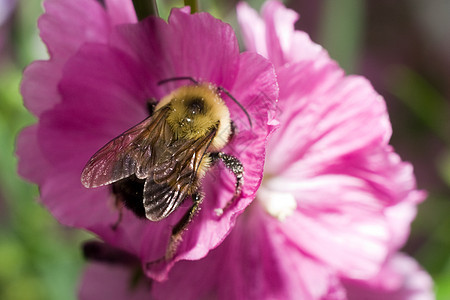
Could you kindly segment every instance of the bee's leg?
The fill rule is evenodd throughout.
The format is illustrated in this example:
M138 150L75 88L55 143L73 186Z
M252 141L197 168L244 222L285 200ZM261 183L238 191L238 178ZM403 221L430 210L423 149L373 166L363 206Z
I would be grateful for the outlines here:
M221 216L225 210L229 208L238 197L240 196L244 179L243 174L244 176L244 168L242 164L239 159L231 155L220 152L215 153L211 153L210 156L213 163L219 159L220 159L229 170L232 171L236 178L235 191L233 197L226 204L223 208L217 209L215 211L218 216Z
M182 240L182 235L188 225L192 220L198 211L204 197L202 193L196 193L192 195L193 204L180 220L173 228L170 240L168 247L166 251L165 259L170 260L174 255L179 245Z

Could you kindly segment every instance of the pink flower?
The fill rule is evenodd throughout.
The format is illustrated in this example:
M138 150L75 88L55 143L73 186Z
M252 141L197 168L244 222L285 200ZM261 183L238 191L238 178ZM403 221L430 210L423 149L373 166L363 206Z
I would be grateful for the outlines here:
M269 141L265 171L265 178L258 193L266 210L270 210L273 197L294 198L296 205L291 217L280 223L282 230L298 248L336 270L338 274L354 278L369 277L377 272L392 248L397 249L406 239L409 224L415 212L415 205L424 199L424 193L416 190L412 167L401 161L388 144L391 134L391 129L384 101L365 78L358 76L347 76L319 45L313 44L305 33L294 30L293 25L298 18L297 14L276 1L268 1L262 10L262 19L243 2L238 8L238 16L247 47L269 58L275 64L280 89L279 114L280 128ZM389 212L400 205L404 216L393 227Z
M112 190L109 186L91 189L82 186L80 179L83 168L91 156L109 141L147 117L147 103L151 98L160 99L185 82L174 81L158 86L159 81L181 76L187 76L225 88L244 106L254 122L251 129L244 113L229 97L223 97L237 128L236 134L222 151L240 158L245 170L243 190L239 199L219 218L215 212L232 198L235 180L220 162L203 179L202 189L206 196L201 209L184 235L175 257L163 264L152 264L148 270L148 275L160 280L166 277L169 269L177 261L183 259L199 259L222 241L231 228L237 216L254 198L262 178L266 139L273 126L268 124L271 106L267 104L277 98L277 87L272 65L259 55L252 53L240 53L232 27L205 13L190 15L187 9L174 9L167 23L161 19L151 17L137 24L131 1L106 0L104 6L93 0L49 0L44 3L46 12L40 19L41 36L49 49L50 60L35 62L26 69L21 89L26 107L38 118L38 123L24 130L18 138L19 174L39 185L41 201L62 224L87 229L112 245L123 249L138 257L144 265L164 256L172 228L181 218L190 205L189 201L163 221L155 222L137 218L131 211L126 210L117 229L111 228L120 215L113 204Z
M411 165L402 161L389 145L391 129L384 101L373 89L367 80L358 76L347 76L319 45L313 44L305 33L294 30L293 25L298 16L278 2L270 0L263 8L262 19L245 2L238 6L238 16L248 49L258 52L271 60L275 65L280 92L278 110L279 128L269 139L263 180L255 199L238 219L233 229L223 243L201 260L180 262L173 268L167 281L151 284L151 294L156 299L355 299L362 295L385 295L388 300L396 293L410 296L425 294L432 296L430 278L407 258L401 257L406 268L398 269L399 256L394 254L404 243L408 235L410 223L415 216L417 204L424 199L425 193L417 190ZM83 282L81 293L87 291L92 270L102 268L105 273L111 266L91 266ZM398 281L388 288L382 277L387 272ZM135 290L141 292L149 285L145 283ZM124 267L115 270L123 277Z
M253 129L246 128L242 111L229 105L233 120L237 120L238 134L225 150L239 157L246 168L244 195L222 218L215 217L214 210L225 203L232 193L233 179L229 172L215 169L204 180L205 199L202 211L193 221L176 256L160 270L146 270L146 275L158 280L166 279L168 270L173 267L166 281L157 283L141 275L141 281L131 281L129 265L90 265L81 286L80 295L82 299L104 298L107 292L111 299L136 298L181 299L346 299L364 290L390 296L390 292L406 290L430 294L429 277L418 276L420 284L410 289L408 273L397 269L395 253L406 239L417 204L424 199L424 192L417 191L411 165L401 160L389 145L391 129L384 102L365 78L346 75L321 47L311 42L305 33L293 30L298 16L275 1L269 1L263 9L262 18L245 4L239 4L238 15L248 49L259 53L269 59L275 67L279 89L278 130L269 138L265 157L266 138L275 124L270 100L277 96L272 70L267 61L254 54L239 54L232 29L207 14L188 15L185 10L174 10L168 24L154 17L134 25L134 19L116 19L106 3L106 11L93 1L86 1L84 9L100 14L91 20L106 22L104 26L92 24L93 32L104 38L92 43L89 32L79 33L71 51L57 50L58 39L50 39L53 31L41 22L43 35L52 55L50 61L33 64L26 73L22 88L26 104L39 118L38 124L25 130L17 141L21 174L40 185L42 201L62 223L91 230L108 243L135 256L137 262L150 262L163 254L170 228L182 215L178 212L159 224L138 220L132 213L126 212L119 228L112 231L111 226L117 218L117 211L108 207L109 189L87 190L80 185L79 177L84 164L94 152L118 134L145 118L145 103L150 97L162 98L176 85L156 86L159 80L179 76L191 76L225 87L247 108L255 123ZM71 15L69 0L55 0L47 4L47 18L53 4L61 4L60 16ZM378 278L385 272L398 275L397 285L384 289L388 284ZM61 17L57 23L64 33L66 17Z

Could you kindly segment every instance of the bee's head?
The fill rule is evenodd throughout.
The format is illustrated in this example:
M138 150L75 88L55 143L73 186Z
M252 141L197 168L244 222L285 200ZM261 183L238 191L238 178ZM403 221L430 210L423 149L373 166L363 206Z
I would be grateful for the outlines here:
M183 104L185 107L186 111L186 115L192 116L193 117L201 115L205 115L207 111L207 109L204 98L193 96L193 97L184 101Z
M169 105L170 109L167 116L167 121L177 138L193 139L197 139L202 137L209 133L212 128L216 129L217 133L212 143L213 148L220 149L226 144L230 135L230 118L229 111L222 99L217 93L216 89L208 85L190 85L181 87L162 99L157 108L167 105Z

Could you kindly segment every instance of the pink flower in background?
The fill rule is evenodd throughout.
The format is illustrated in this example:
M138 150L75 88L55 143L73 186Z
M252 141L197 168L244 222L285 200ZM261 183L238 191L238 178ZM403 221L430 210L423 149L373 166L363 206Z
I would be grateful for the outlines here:
M172 229L190 205L189 201L166 219L157 223L137 218L131 211L125 210L122 220L117 229L112 228L119 214L113 203L113 196L110 186L87 190L80 182L81 173L89 158L106 143L147 117L147 102L151 99L160 99L185 82L176 81L158 85L159 81L180 76L187 76L225 88L246 108L252 119L253 128L249 127L245 114L230 98L224 98L237 129L236 134L223 151L239 158L245 169L243 190L240 198L219 218L214 210L223 207L233 196L235 178L219 162L203 180L204 201L201 210L183 236L183 240L175 256L163 265L154 264L148 271L148 275L160 280L166 277L169 269L177 260L201 258L220 243L231 228L237 215L253 200L262 178L266 139L273 126L269 125L270 106L266 104L277 98L277 87L273 68L267 60L254 53L240 53L234 33L230 26L205 13L190 15L187 9L174 9L167 23L161 19L151 17L137 24L131 1L106 0L103 6L94 0L49 0L44 3L46 12L39 20L41 35L49 50L50 60L33 62L26 70L21 88L26 107L38 118L38 123L24 130L18 138L19 174L39 185L41 201L62 224L87 229L112 245L125 250L136 256L145 264L163 257Z
M2 62L5 48L8 48L8 40L10 37L11 25L9 21L12 19L13 13L17 5L17 0L0 0L0 67L4 66L4 62Z
M295 31L293 26L298 18L297 14L276 1L268 1L262 9L262 18L244 2L238 6L238 16L247 48L262 54L273 62L276 68L280 90L279 113L280 128L269 141L265 170L265 176L257 197L268 212L279 210L280 199L296 204L291 216L276 225L290 243L311 260L330 269L339 279L372 280L389 257L403 245L409 233L409 226L416 213L416 205L424 199L425 193L416 190L415 181L410 164L401 161L388 144L391 134L391 129L384 101L364 78L357 76L344 76L343 72L321 47L313 43L304 32ZM432 299L430 278L425 274L426 284L419 284L417 291L421 290ZM311 294L311 298L321 298L326 294ZM347 287L341 285L343 294ZM405 276L404 271L398 276ZM333 281L329 281L332 288Z
M238 16L248 49L261 53L275 64L280 92L278 111L279 128L269 139L263 180L255 199L240 217L224 242L201 260L180 262L173 268L167 281L160 283L143 281L134 289L128 285L129 294L150 293L156 299L413 299L417 297L433 299L431 278L411 259L395 253L405 242L409 233L409 226L416 213L416 207L425 197L424 193L417 190L411 165L402 161L388 144L391 134L391 129L384 101L373 89L367 80L359 76L347 76L319 45L313 44L305 32L295 31L293 25L299 16L278 2L270 1L263 7L262 18L244 2L238 6ZM92 282L92 278L106 272L114 272L113 282L131 275L124 267L93 264L87 270L81 288L82 299L95 299L91 291L104 289L101 283ZM120 289L126 289L127 285L121 280Z
M0 29L5 22L7 20L14 9L16 5L16 0L0 0Z

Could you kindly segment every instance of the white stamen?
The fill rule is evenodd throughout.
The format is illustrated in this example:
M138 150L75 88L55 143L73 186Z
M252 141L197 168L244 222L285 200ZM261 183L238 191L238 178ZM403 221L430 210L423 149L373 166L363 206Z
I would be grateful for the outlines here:
M268 214L276 218L280 221L284 221L288 217L293 214L296 208L297 208L297 204L294 195L291 193L271 190L265 187L263 183L257 193L257 198L260 202Z

